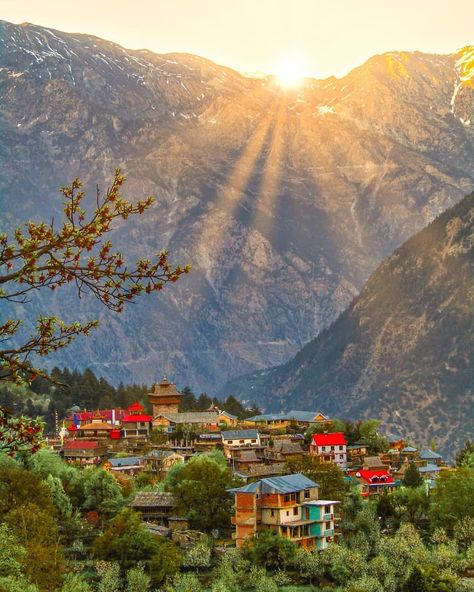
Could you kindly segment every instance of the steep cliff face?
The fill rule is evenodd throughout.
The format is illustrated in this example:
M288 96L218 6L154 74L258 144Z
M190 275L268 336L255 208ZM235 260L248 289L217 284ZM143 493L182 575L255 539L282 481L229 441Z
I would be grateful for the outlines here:
M224 392L236 391L245 397L256 398L269 409L286 408L319 408L333 415L351 418L375 416L383 418L390 426L427 444L434 437L442 448L453 451L467 438L474 436L474 195L471 194L408 241L383 263L371 277L360 294L340 317L285 365L236 380L225 388Z
M212 391L231 377L284 362L344 310L383 257L472 188L474 176L473 141L472 46L450 56L396 53L376 56L342 79L310 80L298 91L284 93L271 78L254 79L190 54L157 55L145 50L131 51L91 36L67 34L32 25L15 26L4 22L0 26L0 203L3 224L10 226L30 216L49 218L61 208L56 189L78 175L94 190L95 182L104 187L115 166L122 166L128 177L127 195L154 194L158 204L141 224L116 229L114 239L131 256L168 247L176 261L193 263L193 273L157 299L147 298L118 318L100 310L94 301L43 296L28 308L28 315L47 310L69 317L101 316L102 327L90 340L82 340L50 362L91 367L110 380L151 382L164 370L181 383Z

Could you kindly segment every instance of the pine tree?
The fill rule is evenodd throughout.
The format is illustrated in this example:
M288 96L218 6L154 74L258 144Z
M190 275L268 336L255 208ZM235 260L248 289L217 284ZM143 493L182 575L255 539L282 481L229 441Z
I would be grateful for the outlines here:
M403 485L407 487L420 487L423 483L423 479L416 465L412 461L409 465L405 473L403 480Z

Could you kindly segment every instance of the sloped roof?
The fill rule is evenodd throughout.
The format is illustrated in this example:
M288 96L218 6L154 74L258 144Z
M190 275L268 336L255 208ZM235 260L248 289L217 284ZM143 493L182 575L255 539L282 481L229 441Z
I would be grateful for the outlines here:
M115 468L122 467L127 467L132 466L139 465L143 459L142 457L134 456L118 458L111 458L107 461Z
M136 401L126 409L130 412L134 412L134 411L138 412L142 412L144 410L144 406L138 402Z
M238 419L238 416L230 414L230 413L224 410L219 412L219 415L222 415L229 418L229 419L236 420Z
M307 421L309 422L314 421L317 416L322 416L325 420L330 418L324 414L320 412L314 411L306 411L292 410L286 415L291 419L295 419L301 421Z
M130 505L132 507L170 507L174 506L175 502L174 496L168 492L137 492L133 501Z
M151 416L144 414L135 414L137 415L131 414L133 415L127 415L122 418L122 423L124 423L144 422L144 423L152 421L153 418Z
M440 472L441 470L442 469L438 466L433 464L428 464L424 467L419 467L418 470L421 474L425 473L429 473Z
M162 417L168 420L173 423L180 424L180 423L187 424L194 424L192 423L204 424L217 423L218 414L215 412L184 412L180 413L164 413L157 415L155 419Z
M79 430L108 430L117 429L118 427L105 422L92 422L78 427Z
M429 449L422 449L420 453L420 459L425 460L435 460L442 459L442 456L436 452Z
M380 484L395 484L393 479L386 470L361 470L356 473L356 477L360 478L367 482L367 483L371 485Z
M258 431L253 429L247 430L236 430L222 431L222 436L225 440L242 439L258 439Z
M412 453L417 452L417 448L411 446L407 446L400 451L403 453Z
M377 456L368 456L364 457L363 462L365 468L366 466L369 470L372 467L381 466L379 465L384 465L384 464L381 459L380 456L376 455Z
M314 487L320 487L317 483L308 478L303 475L298 473L284 476L272 477L265 478L242 487L229 490L234 493L256 493L257 491L263 493L282 493L280 494L292 493Z
M347 443L343 433L337 432L338 433L318 434L314 434L312 439L313 443L318 446L339 445L346 445Z
M303 451L299 442L294 442L290 440L282 440L278 439L274 441L273 447L269 450L274 453L289 454L301 454Z

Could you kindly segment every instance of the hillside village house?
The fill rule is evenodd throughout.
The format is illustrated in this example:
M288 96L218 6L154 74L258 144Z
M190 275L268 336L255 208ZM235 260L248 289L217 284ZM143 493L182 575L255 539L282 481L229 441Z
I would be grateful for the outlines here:
M137 402L134 402L128 409L128 413L122 417L123 435L124 438L130 437L139 438L145 438L149 437L152 418L152 416L144 413L144 406Z
M336 433L313 434L312 441L310 447L310 453L319 456L322 462L330 462L338 465L341 469L345 469L347 466L347 443L343 433Z
M66 461L71 462L78 462L81 466L90 465L97 465L105 459L107 455L107 449L104 444L96 440L81 440L74 440L66 441L62 449L61 454Z
M271 414L261 414L246 419L244 423L253 425L256 427L260 426L272 429L283 429L288 427L292 424L296 424L303 429L307 428L318 423L330 422L329 418L320 412L291 410L289 413Z
M241 547L246 538L266 529L273 530L303 547L325 549L334 536L334 506L340 502L322 500L318 500L318 484L301 474L293 474L284 476L265 478L242 487L230 490L235 496L235 516L231 519L236 528L235 537L237 547Z
M141 514L143 520L154 522L168 527L168 519L172 516L175 506L175 500L172 494L167 492L148 492L140 491L136 493L134 500L130 503L130 507L135 511Z
M248 429L250 430L240 430L222 431L221 433L222 443L224 454L227 458L232 458L235 452L239 452L243 449L263 449L263 448L258 430Z
M143 457L133 456L128 457L116 458L111 458L105 461L102 466L106 470L131 476L135 475L143 470L145 465Z
M400 482L394 480L387 470L359 470L352 474L352 481L358 484L362 497L369 497L394 491L396 487L400 485Z

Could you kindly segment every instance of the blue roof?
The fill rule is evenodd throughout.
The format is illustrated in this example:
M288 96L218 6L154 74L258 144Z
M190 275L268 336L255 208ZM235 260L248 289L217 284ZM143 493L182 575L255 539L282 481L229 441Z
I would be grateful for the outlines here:
M302 421L307 421L309 422L314 421L315 417L319 415L323 415L326 419L328 417L322 413L314 411L307 411L291 410L287 415L290 419L294 419Z
M418 469L421 474L425 473L429 473L438 472L442 469L436 465L431 464L427 464L425 467L421 467Z
M312 422L317 415L322 415L327 418L324 414L316 411L306 411L292 410L287 413L283 413L263 414L254 416L247 419L247 421L252 421L256 422L261 421L289 421L294 420L301 421Z
M442 456L436 452L429 449L425 449L420 452L420 459L428 460L433 459L442 459Z
M410 446L406 446L408 447L403 448L401 452L416 452L417 450L417 448Z
M221 432L224 439L228 440L237 439L258 439L258 431L254 429L250 429L248 430L237 430L223 431Z
M303 475L298 473L284 476L265 478L255 482L251 483L240 488L231 489L230 491L234 493L253 493L257 492L266 493L280 493L284 494L288 493L292 493L313 487L320 487L317 483L308 478Z
M278 414L274 413L276 414L264 414L256 415L246 419L246 421L251 421L256 422L260 421L279 420L286 420L287 418L288 417L282 414Z
M133 456L130 457L116 458L110 458L108 461L112 467L123 467L130 466L139 465L143 457Z

